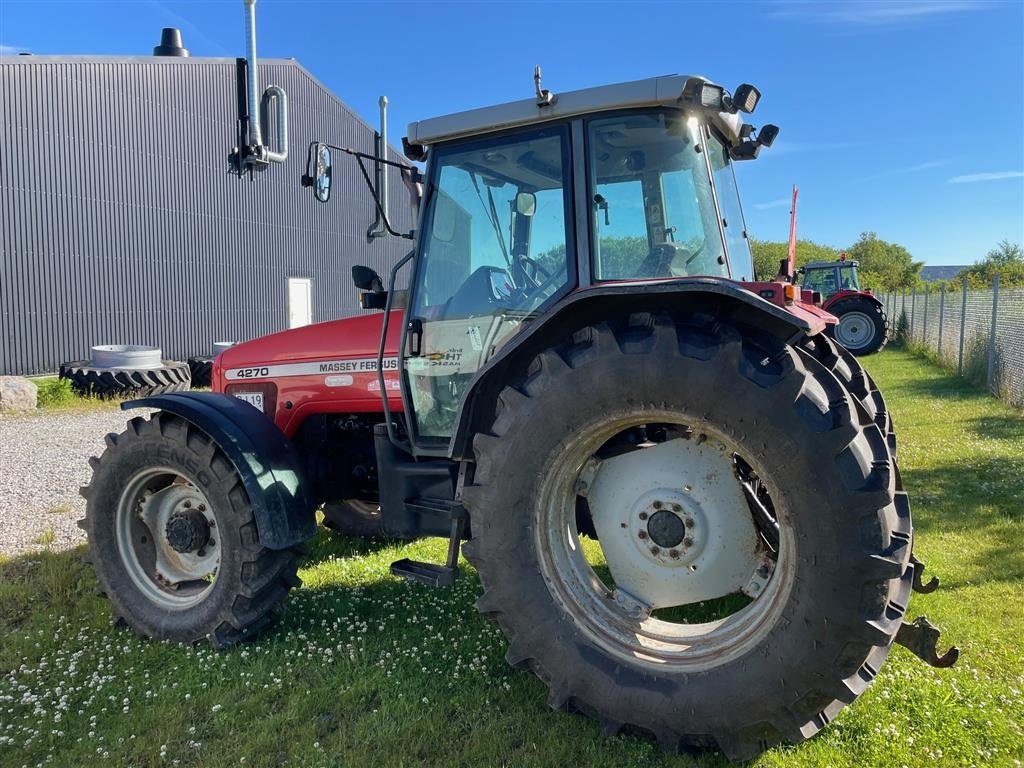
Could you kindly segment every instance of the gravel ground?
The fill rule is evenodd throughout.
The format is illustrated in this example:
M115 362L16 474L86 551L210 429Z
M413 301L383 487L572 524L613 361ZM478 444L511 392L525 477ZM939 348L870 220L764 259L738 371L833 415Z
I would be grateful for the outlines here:
M91 475L87 459L104 451L104 435L110 432L122 432L129 417L147 413L146 409L128 412L45 413L0 419L0 554L11 555L39 549L67 549L84 542L84 534L75 523L84 515L85 503L78 493L79 487L88 483Z

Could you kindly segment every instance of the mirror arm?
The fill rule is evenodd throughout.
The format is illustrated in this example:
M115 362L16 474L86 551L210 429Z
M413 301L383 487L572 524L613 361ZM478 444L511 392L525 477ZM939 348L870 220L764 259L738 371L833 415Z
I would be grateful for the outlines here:
M366 169L364 162L364 157L371 157L363 153L345 149L340 150L356 157L361 173L375 203L378 217L388 233L396 237L413 240L415 236L414 230L407 233L399 233L392 227L382 203L379 195ZM407 167L400 164L394 163L376 158L372 158L376 161L402 167Z

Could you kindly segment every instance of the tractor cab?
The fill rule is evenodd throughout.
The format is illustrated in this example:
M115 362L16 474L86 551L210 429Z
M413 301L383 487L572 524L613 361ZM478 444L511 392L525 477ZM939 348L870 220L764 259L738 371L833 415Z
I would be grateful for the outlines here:
M827 302L831 298L841 292L860 292L858 273L858 262L849 260L843 254L838 261L832 262L821 261L811 262L801 267L799 271L802 275L802 287L807 290L815 291L821 294L822 300Z
M544 314L572 292L616 281L663 281L701 276L738 280L753 278L752 260L733 171L734 160L751 159L778 134L774 126L764 126L757 137L739 114L753 112L760 95L753 86L741 85L734 95L700 77L669 76L554 95L540 88L537 74L537 98L412 123L405 144L408 155L428 162L403 340L399 354L408 431L417 453L445 454L463 397L475 375L523 325Z

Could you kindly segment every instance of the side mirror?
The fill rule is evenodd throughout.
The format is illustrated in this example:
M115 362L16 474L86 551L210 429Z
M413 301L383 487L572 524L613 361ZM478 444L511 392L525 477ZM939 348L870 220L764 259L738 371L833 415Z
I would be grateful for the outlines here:
M352 277L354 285L361 290L376 293L381 293L385 292L382 280L378 273L370 267L359 265L352 266Z
M306 173L302 176L302 186L312 186L316 200L326 204L330 197L332 185L332 157L330 148L321 143L310 144Z
M536 213L536 197L534 193L530 192L521 192L517 194L515 202L516 206L516 212L520 215L531 217Z

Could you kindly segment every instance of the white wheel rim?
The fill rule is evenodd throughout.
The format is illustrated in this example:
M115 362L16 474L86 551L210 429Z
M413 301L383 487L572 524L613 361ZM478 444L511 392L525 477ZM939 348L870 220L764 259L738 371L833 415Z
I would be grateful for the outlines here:
M555 600L599 647L630 662L697 671L716 666L747 652L770 630L781 613L793 581L795 539L786 510L779 506L780 495L765 482L775 504L780 526L780 551L767 572L764 549L756 546L756 528L732 468L724 478L720 474L736 447L719 432L702 425L687 446L670 441L594 465L593 453L613 435L638 424L699 424L701 420L670 412L643 412L586 427L576 432L542 483L535 513L534 532L542 573ZM655 618L651 609L697 602L746 587L754 598L750 604L725 617L701 623L678 623ZM690 545L675 547L677 558L661 547L656 554L640 545L652 540L639 537L656 501L686 524L687 517L694 522ZM575 501L582 488L588 498L595 493L592 516L616 589L610 589L587 562L575 523ZM681 471L669 487L665 475L673 464ZM710 469L720 477L712 481L697 472ZM763 478L762 470L747 460ZM648 472L638 469L649 462ZM648 510L646 522L639 517Z
M858 349L868 346L873 340L876 332L873 320L865 313L858 311L850 311L841 316L835 330L835 335L838 341L845 347L849 349Z
M205 496L192 481L175 470L164 467L155 467L138 472L126 485L118 504L115 525L118 552L128 576L148 600L166 609L179 610L193 607L204 600L212 590L221 559L220 532L211 506ZM206 523L208 536L204 544L193 551L182 552L174 550L167 537L168 523L172 516L187 510Z

